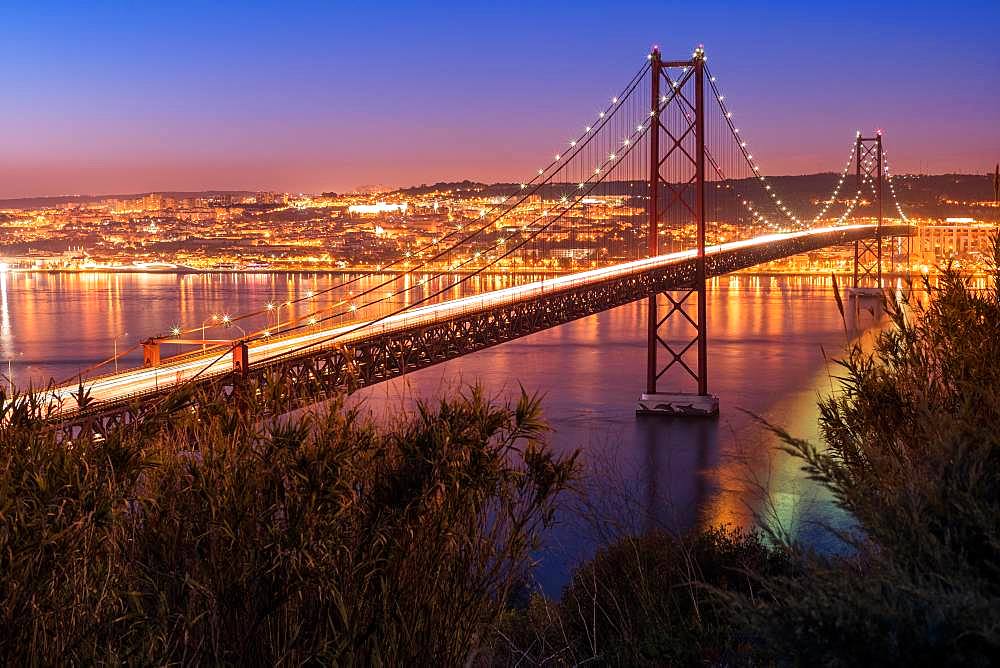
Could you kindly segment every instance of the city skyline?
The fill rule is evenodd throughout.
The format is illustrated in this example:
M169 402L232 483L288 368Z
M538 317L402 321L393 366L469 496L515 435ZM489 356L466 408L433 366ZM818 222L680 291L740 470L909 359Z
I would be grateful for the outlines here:
M1000 68L996 49L984 49L1000 10L988 3L965 3L946 14L937 4L896 2L883 5L875 17L855 4L827 10L821 17L790 2L765 7L663 8L663 21L630 22L618 31L611 17L656 12L638 3L612 8L554 3L542 8L466 4L413 8L385 2L378 7L339 9L301 3L280 13L275 6L198 8L183 3L169 8L61 7L43 15L27 7L0 9L0 19L12 28L0 51L9 66L0 75L0 84L13 93L0 118L0 198L86 194L216 190L345 191L367 183L401 186L465 179L491 182L520 180L586 119L579 110L598 107L615 91L620 73L638 66L652 43L680 55L702 42L741 123L752 134L765 171L771 175L837 171L844 141L857 129L883 127L896 148L894 166L899 173L985 172L995 161L1000 145L990 112L1000 101L989 81ZM941 65L955 56L960 68Z

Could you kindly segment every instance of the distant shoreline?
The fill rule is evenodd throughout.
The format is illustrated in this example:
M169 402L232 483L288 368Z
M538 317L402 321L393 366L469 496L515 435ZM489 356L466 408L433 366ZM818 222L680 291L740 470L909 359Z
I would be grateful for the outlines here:
M200 275L306 275L312 274L339 275L375 274L382 275L400 275L408 273L452 275L470 275L477 272L469 271L416 270L359 268L335 269L331 268L313 269L200 269L194 268L170 270L114 269L23 269L11 268L5 273L14 274L66 274L89 275L167 275L182 276L195 274ZM851 276L853 271L817 271L813 272L793 271L762 271L742 270L717 276L774 276L807 277ZM534 269L532 270L494 270L478 272L486 276L511 275L541 275L552 278L575 272ZM905 272L885 272L884 277L906 277ZM970 270L973 276L989 275L985 270ZM911 276L920 275L920 271L912 271ZM935 271L931 275L940 273Z

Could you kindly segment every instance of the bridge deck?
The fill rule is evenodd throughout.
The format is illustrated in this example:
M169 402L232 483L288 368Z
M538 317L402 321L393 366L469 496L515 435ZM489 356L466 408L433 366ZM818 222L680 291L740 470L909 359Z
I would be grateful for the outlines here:
M57 388L50 393L67 405L63 418L77 427L102 432L111 424L130 420L141 401L166 393L179 383L213 384L228 394L236 383L260 383L277 376L287 382L289 397L313 402L342 391L379 382L390 378L662 292L691 285L696 277L696 252L690 250L582 272L419 307L375 321L360 322L252 343L249 348L250 368L238 377L232 373L231 356L217 352L189 356L151 368L137 368L85 382L93 402L83 412L75 409L75 385ZM853 225L763 236L706 248L706 271L709 278L803 252L874 236L875 225ZM883 237L912 235L910 226L882 226Z

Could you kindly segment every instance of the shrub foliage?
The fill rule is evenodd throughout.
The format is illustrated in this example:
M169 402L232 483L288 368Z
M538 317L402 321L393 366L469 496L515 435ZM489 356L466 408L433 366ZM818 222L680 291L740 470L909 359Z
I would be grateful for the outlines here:
M853 514L860 526L856 557L844 560L808 560L809 570L799 578L777 578L766 583L774 603L756 608L746 607L749 622L779 654L841 665L868 663L956 665L990 665L1000 658L1000 271L994 272L985 288L973 288L971 279L948 266L936 287L925 281L926 306L914 300L885 304L893 325L880 334L870 354L855 344L841 363L841 391L821 401L822 448L782 433L788 452L802 460L807 473L832 491L838 503ZM1000 238L995 243L995 258L1000 261Z
M389 428L380 428L339 404L292 418L261 420L267 408L253 399L224 403L200 397L198 412L176 407L190 404L191 397L174 397L159 413L107 438L55 443L31 397L8 399L0 429L0 655L5 663L183 663L298 664L306 661L406 665L432 656L449 665L470 660L507 604L511 590L524 582L541 529L551 521L555 500L576 474L575 457L556 458L545 445L537 398L522 395L515 404L497 404L475 387L463 395L424 405Z

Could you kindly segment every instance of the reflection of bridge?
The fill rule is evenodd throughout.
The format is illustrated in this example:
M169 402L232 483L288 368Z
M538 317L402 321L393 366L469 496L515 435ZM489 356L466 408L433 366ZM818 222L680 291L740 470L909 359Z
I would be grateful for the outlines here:
M910 235L909 225L883 225L883 184L896 197L880 137L857 137L847 164L814 219L799 218L760 172L698 49L687 61L663 61L656 49L618 97L532 180L510 189L510 193L474 218L468 218L391 264L403 270L358 293L346 290L357 278L330 288L338 299L329 307L316 309L314 293L248 314L223 317L213 328L264 317L267 326L231 341L205 340L205 323L173 328L172 337L154 337L143 342L146 366L82 381L89 399L80 402L76 383L52 390L64 407L58 415L72 434L83 428L101 432L139 417L148 401L181 385L198 385L227 396L278 380L289 406L316 401L641 299L649 299L647 386L639 410L712 413L718 405L707 393L706 278L834 245L854 243L854 287L881 288L885 239ZM616 249L614 256L637 256L631 261L611 260L594 269L456 299L448 297L473 274L515 267L518 257L541 257L552 238L565 240L584 230L609 248L634 221L632 211L643 211L645 238L642 250ZM693 378L698 394L658 395L658 385L670 369ZM212 347L202 352L160 359L160 345L181 340ZM691 327L692 337L672 346L664 332L670 318L681 318ZM837 199L851 166L855 166L857 191L853 198ZM303 302L310 312L282 323L279 310ZM661 247L668 240L691 250L662 254ZM848 223L866 206L870 211L866 223ZM844 204L843 216L823 217L838 202ZM385 307L403 295L407 304L385 312ZM659 294L667 297L670 307L661 318ZM706 107L718 110L713 127L706 117ZM202 339L182 338L201 329ZM711 89L714 102L705 102L706 87Z

